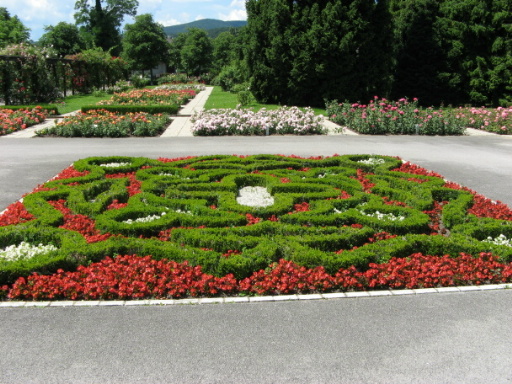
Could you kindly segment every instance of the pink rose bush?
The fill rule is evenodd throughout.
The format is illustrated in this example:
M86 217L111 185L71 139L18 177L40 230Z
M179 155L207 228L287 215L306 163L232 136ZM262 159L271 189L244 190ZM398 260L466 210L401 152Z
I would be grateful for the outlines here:
M302 110L296 107L282 107L276 110L270 110L262 109L256 112L249 109L216 109L203 111L196 114L192 117L193 126L192 131L194 135L201 136L244 135L277 135L287 134L300 135L325 134L325 129L322 124L322 116L315 116L314 112L309 108Z

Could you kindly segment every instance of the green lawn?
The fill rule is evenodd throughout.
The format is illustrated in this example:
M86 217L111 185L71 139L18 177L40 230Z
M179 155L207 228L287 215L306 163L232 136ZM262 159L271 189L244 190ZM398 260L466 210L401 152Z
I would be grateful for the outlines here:
M205 110L212 109L223 109L227 108L232 109L236 108L238 104L237 95L234 93L222 91L221 86L215 86L213 91L210 96L205 105ZM264 104L255 101L244 108L250 108L256 111L265 108L268 110L273 110L277 109L281 107L281 105L273 104ZM316 115L325 115L325 109L319 108L312 108Z
M89 105L93 105L102 100L111 99L112 95L97 96L87 95L75 95L64 98L63 103L58 103L58 109L61 114L72 112L78 110L80 110L82 106Z

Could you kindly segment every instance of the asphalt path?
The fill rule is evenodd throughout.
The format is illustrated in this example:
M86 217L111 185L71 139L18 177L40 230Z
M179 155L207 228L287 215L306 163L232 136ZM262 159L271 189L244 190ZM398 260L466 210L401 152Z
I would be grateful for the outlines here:
M0 383L512 383L512 290L289 302L168 306L33 308L1 308ZM113 139L0 139L0 211L78 159L90 156L117 155L159 157L218 154L292 154L304 156L342 154L377 154L397 156L442 174L449 180L465 185L490 198L512 205L512 141L510 137L325 136L321 137L245 137Z

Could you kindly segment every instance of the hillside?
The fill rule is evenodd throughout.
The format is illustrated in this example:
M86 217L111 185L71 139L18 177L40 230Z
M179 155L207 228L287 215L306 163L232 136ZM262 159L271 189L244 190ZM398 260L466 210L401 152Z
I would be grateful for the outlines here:
M207 31L214 30L227 30L231 28L238 28L246 25L247 21L243 20L239 21L225 21L214 19L203 19L192 22L183 24L164 27L164 31L167 35L172 37L185 32L190 28L197 28L202 29Z

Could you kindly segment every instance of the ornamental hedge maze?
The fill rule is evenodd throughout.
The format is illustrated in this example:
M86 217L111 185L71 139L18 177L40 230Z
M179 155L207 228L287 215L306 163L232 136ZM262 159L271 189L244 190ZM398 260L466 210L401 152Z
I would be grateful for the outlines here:
M151 255L154 260L166 259L201 267L203 272L219 278L231 274L240 281L268 268L273 263L285 260L306 268L324 267L326 273L333 275L343 267L365 271L374 263L385 263L395 258L406 258L414 254L456 257L463 253L477 256L483 252L492 253L501 264L512 260L512 213L508 207L445 180L439 175L393 157L361 155L303 158L274 155L234 156L220 155L172 159L157 159L122 157L96 157L79 160L52 180L37 188L20 202L11 205L0 217L0 251L25 242L34 245L54 245L43 252L0 260L0 284L12 284L16 279L33 273L50 274L60 269L68 271L118 255ZM260 187L270 194L272 201L264 206L238 202L240 191L247 187Z

